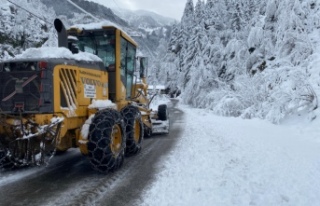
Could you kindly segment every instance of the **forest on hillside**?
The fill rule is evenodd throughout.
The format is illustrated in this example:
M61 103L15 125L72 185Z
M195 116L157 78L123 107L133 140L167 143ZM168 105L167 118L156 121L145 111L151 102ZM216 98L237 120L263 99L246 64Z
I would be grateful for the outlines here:
M187 1L181 22L174 27L169 42L163 42L159 48L160 56L156 65L155 75L173 90L177 88L181 89L184 102L193 106L213 110L216 114L230 116L240 116L244 118L258 118L267 119L275 123L279 123L289 115L307 113L310 119L316 118L318 111L318 98L320 94L320 52L319 48L320 42L320 2L313 0L209 0L205 1L200 0L194 5L192 0Z
M5 0L0 0L0 59L6 59L20 53L26 49L31 47L50 46L54 45L56 41L55 40L56 37L54 32L53 21L56 16L54 10L45 6L40 0L26 1L11 1L15 4Z
M320 2L313 0L205 0L200 0L194 5L192 0L187 0L184 12L180 22L169 28L148 34L137 40L144 52L151 53L149 78L152 84L160 83L170 87L171 91L182 90L181 98L184 102L195 107L210 109L219 115L267 119L272 122L279 123L290 115L308 114L310 120L320 115L318 107L318 98L320 94L320 46ZM57 16L55 10L42 2L46 0L17 0L18 6L4 0L0 0L0 59L7 59L30 47L53 46L57 44L56 35L52 23ZM72 24L90 20L86 14L77 13L72 19L59 15L66 24ZM168 34L161 34L171 32L170 39L166 39Z

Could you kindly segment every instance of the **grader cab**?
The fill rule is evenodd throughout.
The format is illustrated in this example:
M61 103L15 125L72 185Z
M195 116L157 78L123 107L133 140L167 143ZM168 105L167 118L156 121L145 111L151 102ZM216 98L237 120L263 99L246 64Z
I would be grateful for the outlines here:
M166 105L159 105L159 112L152 111L149 107L150 101L147 97L147 85L145 71L144 57L136 57L137 44L123 31L117 27L103 24L92 25L83 25L66 30L60 20L56 19L54 24L58 34L59 48L49 50L43 55L46 48L29 50L29 54L0 63L0 167L5 168L46 164L56 151L65 151L73 147L79 147L82 154L87 155L92 166L96 170L103 172L115 170L121 166L126 155L133 155L140 151L143 138L157 131L160 124L164 132L169 132L168 113ZM137 60L140 67L139 76L135 75ZM158 122L164 121L164 125Z

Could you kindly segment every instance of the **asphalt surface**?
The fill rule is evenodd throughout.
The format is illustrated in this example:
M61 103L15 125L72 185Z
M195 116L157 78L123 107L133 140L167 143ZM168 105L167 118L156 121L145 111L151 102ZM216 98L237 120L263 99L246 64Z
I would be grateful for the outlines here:
M178 139L181 138L181 131L184 125L183 116L183 112L174 107L176 102L173 100L170 110L170 134L165 134L153 135L152 137L144 139L141 152L137 155L126 158L122 167L118 170L112 173L104 174L99 173L91 169L89 161L76 149L72 149L63 154L55 156L47 167L29 168L21 169L14 171L4 171L0 172L0 206L29 206L77 205L126 206L139 205L143 197L143 193L154 180L159 171L161 171L161 162L165 160L170 151L173 150Z

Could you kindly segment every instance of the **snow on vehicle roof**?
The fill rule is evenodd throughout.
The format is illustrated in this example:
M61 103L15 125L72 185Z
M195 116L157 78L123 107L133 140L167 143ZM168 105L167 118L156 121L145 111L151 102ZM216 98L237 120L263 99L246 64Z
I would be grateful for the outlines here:
M12 59L16 60L23 59L56 59L60 58L77 60L82 61L87 61L91 62L94 61L98 61L102 62L102 60L97 56L93 54L85 52L80 52L76 54L73 54L69 49L62 47L43 47L39 48L30 48L26 50L22 53L12 58Z
M112 26L118 28L122 30L125 30L122 27L110 21L106 20L104 20L104 21L92 23L84 24L77 24L70 27L71 28L77 28L87 30L102 29L104 27L108 26Z
M129 32L129 28L125 28L119 25L107 20L104 20L104 21L92 23L84 24L76 24L72 26L69 27L69 29L75 28L85 30L89 30L102 29L103 27L107 27L111 26L115 27L119 29L128 36L130 36L132 38L130 34L127 32Z

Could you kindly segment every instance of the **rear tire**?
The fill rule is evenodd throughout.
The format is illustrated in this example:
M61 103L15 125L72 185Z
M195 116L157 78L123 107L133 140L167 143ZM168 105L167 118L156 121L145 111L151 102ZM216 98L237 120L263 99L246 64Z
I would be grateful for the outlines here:
M126 138L127 136L126 143L126 152L125 150L126 155L132 155L136 154L141 150L141 146L144 135L144 128L143 126L141 114L138 108L131 105L129 105L122 109L121 111L125 124Z
M88 155L91 164L94 169L98 171L103 173L116 170L116 169L120 168L123 163L124 159L125 141L125 133L123 120L119 112L115 110L111 109L106 109L98 112L93 119L91 124L89 128L88 143Z
M158 119L162 121L164 121L168 120L169 115L168 112L167 105L165 104L161 104L163 105L159 105L158 108Z

